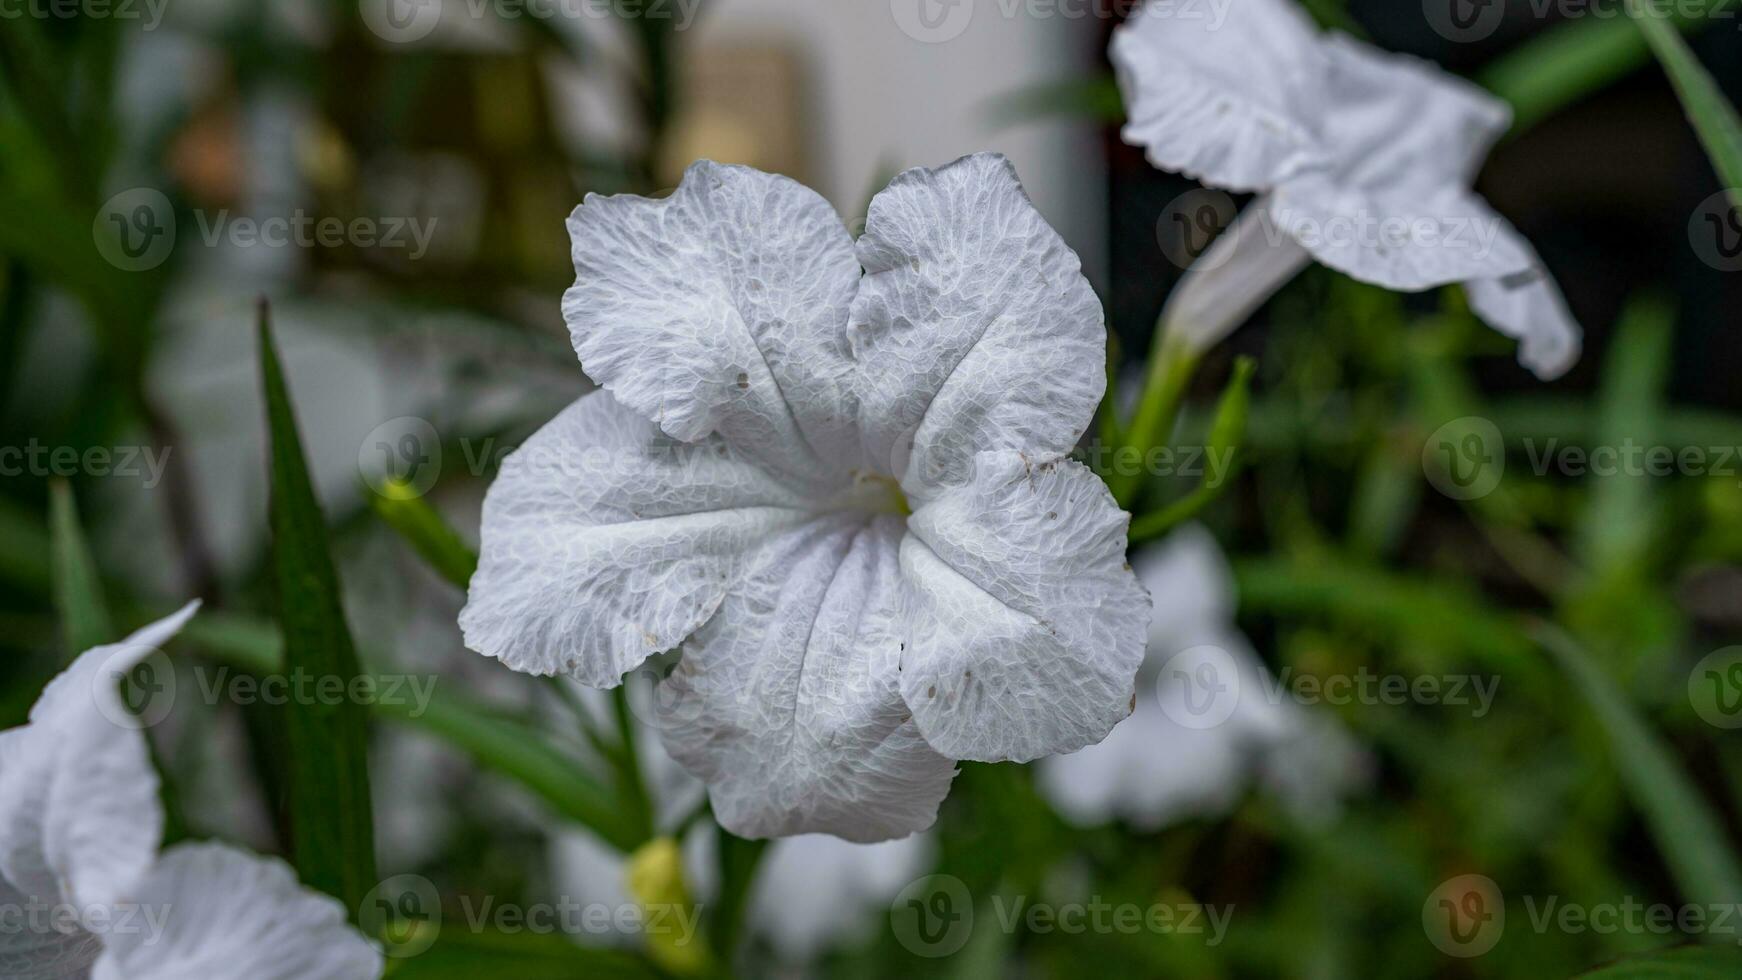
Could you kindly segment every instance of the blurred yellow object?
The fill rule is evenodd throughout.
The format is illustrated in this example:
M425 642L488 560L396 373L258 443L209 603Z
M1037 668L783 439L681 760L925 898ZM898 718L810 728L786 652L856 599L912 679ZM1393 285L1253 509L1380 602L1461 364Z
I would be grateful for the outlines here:
M705 972L709 962L707 946L700 936L680 927L681 922L694 922L694 907L684 882L681 846L673 837L657 837L630 854L625 872L629 895L643 908L647 954L661 967L673 973L691 975Z

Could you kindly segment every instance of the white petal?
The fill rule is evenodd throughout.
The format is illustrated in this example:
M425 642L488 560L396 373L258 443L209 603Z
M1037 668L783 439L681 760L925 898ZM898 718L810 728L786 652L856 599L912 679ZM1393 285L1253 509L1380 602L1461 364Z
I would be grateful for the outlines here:
M1105 388L1105 331L1100 303L1081 271L1079 260L1032 207L1007 159L982 153L934 170L907 170L874 198L856 252L867 273L852 306L852 347L859 366L863 437L870 467L897 475L911 495L965 479L975 451L1006 448L1046 459L1069 451L1090 421Z
M1538 264L1523 272L1502 278L1475 279L1464 284L1472 310L1493 328L1520 341L1519 360L1542 380L1552 380L1561 376L1577 362L1582 348L1582 330L1570 312L1555 280Z
M1103 483L1084 467L1072 461L1035 462L1009 452L979 455L971 484L950 491L913 513L901 551L903 609L908 635L901 666L901 691L928 742L947 757L980 761L1026 761L1100 741L1129 711L1150 617L1149 601L1124 560L1129 517L1118 509Z
M181 844L165 852L134 898L147 915L163 916L158 925L110 936L93 973L93 980L183 980L190 977L247 980L366 980L382 974L380 953L346 922L344 908L335 899L301 887L288 865L217 844Z
M784 962L808 964L824 952L869 932L902 888L924 871L933 850L929 836L919 835L873 844L856 844L818 833L774 841L758 871L751 898L751 915L756 931L768 938Z
M742 555L762 538L806 519L803 502L716 437L694 444L677 443L603 391L579 399L507 458L484 503L480 563L459 621L468 646L523 672L544 675L566 673L593 687L612 687L650 655L672 649L713 614L729 588Z
M622 402L679 440L694 441L718 431L738 449L794 478L818 473L818 457L837 464L857 459L851 438L850 375L844 327L859 273L848 230L820 195L787 178L704 161L692 165L676 192L664 199L590 195L568 220L578 281L564 296L563 311L585 371Z
M1468 187L1495 141L1509 128L1512 116L1508 106L1485 90L1426 61L1377 49L1341 34L1330 34L1325 43L1332 62L1329 80L1329 112L1325 115L1323 137L1336 159L1332 167L1336 179L1350 186L1372 190L1407 187L1434 188Z
M1281 227L1324 264L1358 280L1401 291L1417 291L1476 278L1504 276L1529 268L1531 257L1503 219L1477 196L1455 185L1369 189L1317 174L1286 182L1276 191L1271 210Z
M1271 209L1272 200L1267 196L1252 202L1194 263L1168 297L1161 316L1165 338L1182 340L1194 352L1206 351L1236 329L1311 262L1311 255L1291 236L1280 228Z
M32 709L28 725L0 735L0 874L22 892L48 900L66 901L81 907L109 903L126 893L149 869L161 837L163 819L158 794L158 781L144 736L120 697L119 680L177 632L199 607L195 602L119 642L89 649L48 685Z
M1129 118L1121 134L1126 143L1145 147L1151 164L1233 191L1265 190L1292 174L1326 160L1315 134L1326 110L1324 90L1328 65L1319 32L1293 0L1237 0L1220 16L1179 4L1148 3L1115 32L1110 49Z
M662 686L660 721L667 750L707 784L720 826L739 836L756 838L822 831L864 843L902 836L930 825L954 775L954 766L922 740L896 688L901 639L896 615L898 518L836 514L774 537L754 555L741 583L727 596L715 616L684 645L683 659Z
M6 928L0 928L0 975L11 980L66 980L88 977L91 965L102 949L101 940L92 933L76 927L64 932L50 927L45 918L38 927L26 919L21 923L9 923ZM27 910L33 905L32 897L20 892L0 878L0 910Z

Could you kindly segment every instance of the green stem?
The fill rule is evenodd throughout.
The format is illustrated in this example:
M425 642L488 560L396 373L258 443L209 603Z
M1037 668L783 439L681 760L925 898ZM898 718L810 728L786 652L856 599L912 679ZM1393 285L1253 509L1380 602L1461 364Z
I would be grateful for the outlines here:
M1197 365L1200 356L1184 343L1164 333L1162 323L1158 321L1146 382L1124 446L1135 449L1141 459L1169 432ZM1116 500L1124 507L1129 507L1143 486L1143 474L1140 466L1136 471L1128 473L1115 472L1110 484Z

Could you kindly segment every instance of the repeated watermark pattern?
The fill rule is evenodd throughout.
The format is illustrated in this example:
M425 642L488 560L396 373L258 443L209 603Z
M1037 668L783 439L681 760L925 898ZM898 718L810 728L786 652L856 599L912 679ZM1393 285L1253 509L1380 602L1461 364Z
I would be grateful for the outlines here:
M1721 729L1732 730L1742 728L1742 646L1734 646L1715 651L1701 659L1690 672L1688 680L1689 699L1697 715L1708 724Z
M952 875L933 874L912 881L900 891L890 905L890 925L895 938L909 953L928 958L945 958L963 949L977 927L992 927L1005 934L1150 934L1194 937L1212 948L1224 940L1235 910L1235 905L1213 905L1189 901L1141 903L1108 902L1098 895L1081 902L1036 901L1024 895L991 895L987 906L993 915L976 919L974 898L964 882Z
M160 650L151 650L142 657L136 647L119 647L92 675L92 696L97 707L112 724L127 729L148 729L166 719L178 700L193 696L203 705L335 706L340 704L381 705L407 708L408 717L422 718L432 700L439 674L365 673L346 678L331 674L317 674L296 667L290 671L261 674L202 664L191 665L192 687L182 682L171 660ZM119 689L120 698L110 697L109 692Z
M1589 19L1609 19L1628 15L1625 0L1423 0L1422 9L1428 25L1442 38L1457 43L1476 43L1492 38L1506 20L1559 21ZM1675 17L1683 19L1734 19L1735 13L1725 5L1725 0L1639 0L1639 9L1647 15L1660 18Z
M1303 706L1366 707L1415 705L1466 710L1473 719L1485 718L1492 709L1502 683L1499 675L1455 674L1406 676L1373 672L1363 665L1352 673L1315 674L1296 671L1292 666L1283 666L1273 677L1262 671L1242 671L1230 651L1213 645L1200 645L1175 653L1163 666L1156 679L1155 696L1164 713L1178 726L1196 730L1212 729L1229 721L1244 698L1258 697L1273 707L1287 701Z
M84 905L27 897L20 900L0 902L0 937L41 936L69 936L80 932L96 937L144 936L144 944L155 944L161 937L172 909L170 904L123 902ZM0 938L0 947L15 945Z
M1538 439L1528 435L1518 441L1525 461L1535 477L1598 478L1630 478L1719 477L1733 479L1742 487L1742 445L1671 445L1624 438L1616 442L1582 445L1553 437ZM1421 453L1425 477L1441 493L1456 500L1473 500L1492 494L1500 485L1508 466L1507 444L1499 428L1491 419L1470 415L1445 423L1428 438Z
M1696 256L1709 267L1721 272L1742 272L1742 203L1742 191L1730 189L1716 192L1706 198L1691 216L1688 230L1690 243Z
M457 897L459 917L446 916L439 893L430 879L414 874L401 874L382 881L365 895L359 908L358 923L366 934L380 937L385 955L399 959L413 958L433 945L443 932L461 928L469 934L593 936L611 934L657 936L680 948L698 941L703 904L584 902L565 895L548 902L528 903L504 902L491 895L477 896L462 893Z
M552 22L647 20L672 22L674 31L687 31L696 21L703 0L457 0L452 4L439 0L360 0L359 11L364 23L372 33L388 43L403 44L417 42L429 36L445 18L465 18L473 21L494 20L513 22L525 19Z
M1742 903L1678 904L1645 901L1629 894L1616 901L1590 903L1567 901L1563 896L1526 894L1518 897L1525 915L1508 917L1505 895L1495 881L1481 874L1465 874L1444 881L1427 896L1422 909L1423 929L1432 945L1450 957L1475 958L1492 951L1502 940L1509 927L1516 929L1521 924L1535 934L1598 935L1626 935L1730 942L1742 947Z
M66 21L77 20L110 21L131 24L137 23L142 31L153 31L162 23L168 0L0 0L0 22L21 19Z
M1178 196L1164 207L1156 223L1156 239L1165 256L1179 268L1205 270L1223 265L1238 251L1233 240L1210 249L1221 237L1258 235L1271 249L1294 242L1311 249L1364 249L1376 251L1427 250L1454 252L1479 260L1491 255L1506 227L1500 218L1463 213L1437 214L1430 210L1408 216L1359 208L1345 212L1325 212L1275 203L1250 210L1245 220L1234 221L1239 212L1232 197L1223 191L1197 188Z
M0 446L0 477L70 478L82 477L139 479L144 490L154 489L161 481L174 447L132 445L76 447L63 445L51 446L32 438L21 446Z
M234 215L227 209L193 211L196 240L206 247L332 249L347 248L399 252L413 262L425 256L437 231L439 218L404 215L362 216L346 218L313 214L299 208L285 215ZM118 270L133 272L147 271L165 263L180 239L175 211L168 197L153 187L135 187L112 195L99 209L92 223L92 238L101 257Z
M623 453L600 446L575 451L571 449L549 450L522 446L492 437L460 437L451 444L459 450L458 462L468 476L479 477L498 470L508 455L518 454L518 465L546 470L565 480L592 480L638 477L656 467L665 474L701 473L716 463L717 449L705 443L668 442ZM379 424L367 434L358 447L357 466L363 481L379 493L399 499L428 494L452 459L436 426L420 416L401 416ZM1095 440L1083 446L1072 456L1097 471L1114 476L1180 477L1196 480L1209 489L1220 488L1235 474L1237 449L1230 446L1175 445L1153 447L1146 451L1129 446L1116 446ZM959 483L972 473L973 452L948 445L918 449L908 440L897 440L889 470L926 472L930 479Z
M940 44L959 38L977 17L1045 21L1121 20L1130 16L1141 3L1149 10L1149 16L1206 22L1211 31L1222 27L1235 0L889 0L892 16L902 32L914 40L929 44Z

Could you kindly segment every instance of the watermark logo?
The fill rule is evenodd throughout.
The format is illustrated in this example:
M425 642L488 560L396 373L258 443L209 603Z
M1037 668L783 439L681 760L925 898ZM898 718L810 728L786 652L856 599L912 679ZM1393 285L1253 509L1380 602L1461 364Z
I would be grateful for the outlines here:
M949 875L931 875L909 883L896 897L891 906L891 925L898 942L911 953L928 958L948 957L962 948L971 936L974 922L972 896L963 881Z
M1232 197L1221 191L1198 188L1176 197L1163 209L1156 226L1157 241L1168 260L1181 269L1211 269L1223 264L1233 255L1234 249L1222 249L1205 258L1213 243L1235 220L1238 209Z
M439 477L442 466L442 449L440 437L433 425L426 420L415 416L400 416L377 425L365 438L358 450L358 470L365 483L378 494L398 499L421 497L431 489Z
M1157 698L1162 709L1174 723L1189 729L1204 730L1221 725L1233 715L1241 696L1241 678L1238 666L1228 650L1212 645L1202 645L1181 651L1170 658L1162 668L1157 685Z
M1736 202L1742 201L1742 191L1724 190L1711 195L1694 211L1689 224L1689 239L1695 253L1705 264L1718 271L1725 272L1742 271L1742 206Z
M1697 714L1709 724L1722 729L1742 729L1742 646L1734 646L1716 651L1701 659L1689 675L1688 690L1690 700Z
M93 240L101 257L117 269L132 272L147 271L160 265L168 258L176 239L176 220L171 202L162 192L150 187L136 187L115 194L100 207L92 225Z
M1430 893L1422 907L1422 923L1429 941L1442 952L1452 957L1471 958L1486 954L1500 941L1505 929L1505 911L1504 898L1497 884L1490 878L1477 874L1466 874L1445 881Z
M358 923L364 934L379 940L386 955L391 958L411 958L427 950L437 939L441 931L442 911L439 893L431 881L419 875L403 874L386 879L365 895L359 908Z
M897 26L909 37L922 43L935 44L947 42L959 37L967 28L973 19L975 0L890 0L890 8Z
M1422 450L1422 466L1428 481L1443 494L1455 500L1471 500L1487 496L1498 488L1505 471L1506 461L1504 441L1497 426L1489 419L1472 416L1454 420L1443 425L1430 436Z
M106 657L92 676L92 697L100 713L116 727L137 730L153 727L169 715L176 699L177 677L169 659L160 650L152 649L142 655L138 646L120 645Z
M1423 0L1423 11L1428 24L1439 36L1455 43L1473 43L1487 39L1495 33L1505 16L1505 4L1500 0Z
M430 34L440 21L444 0L360 0L360 14L365 24L371 32L389 43L411 43L422 39Z

